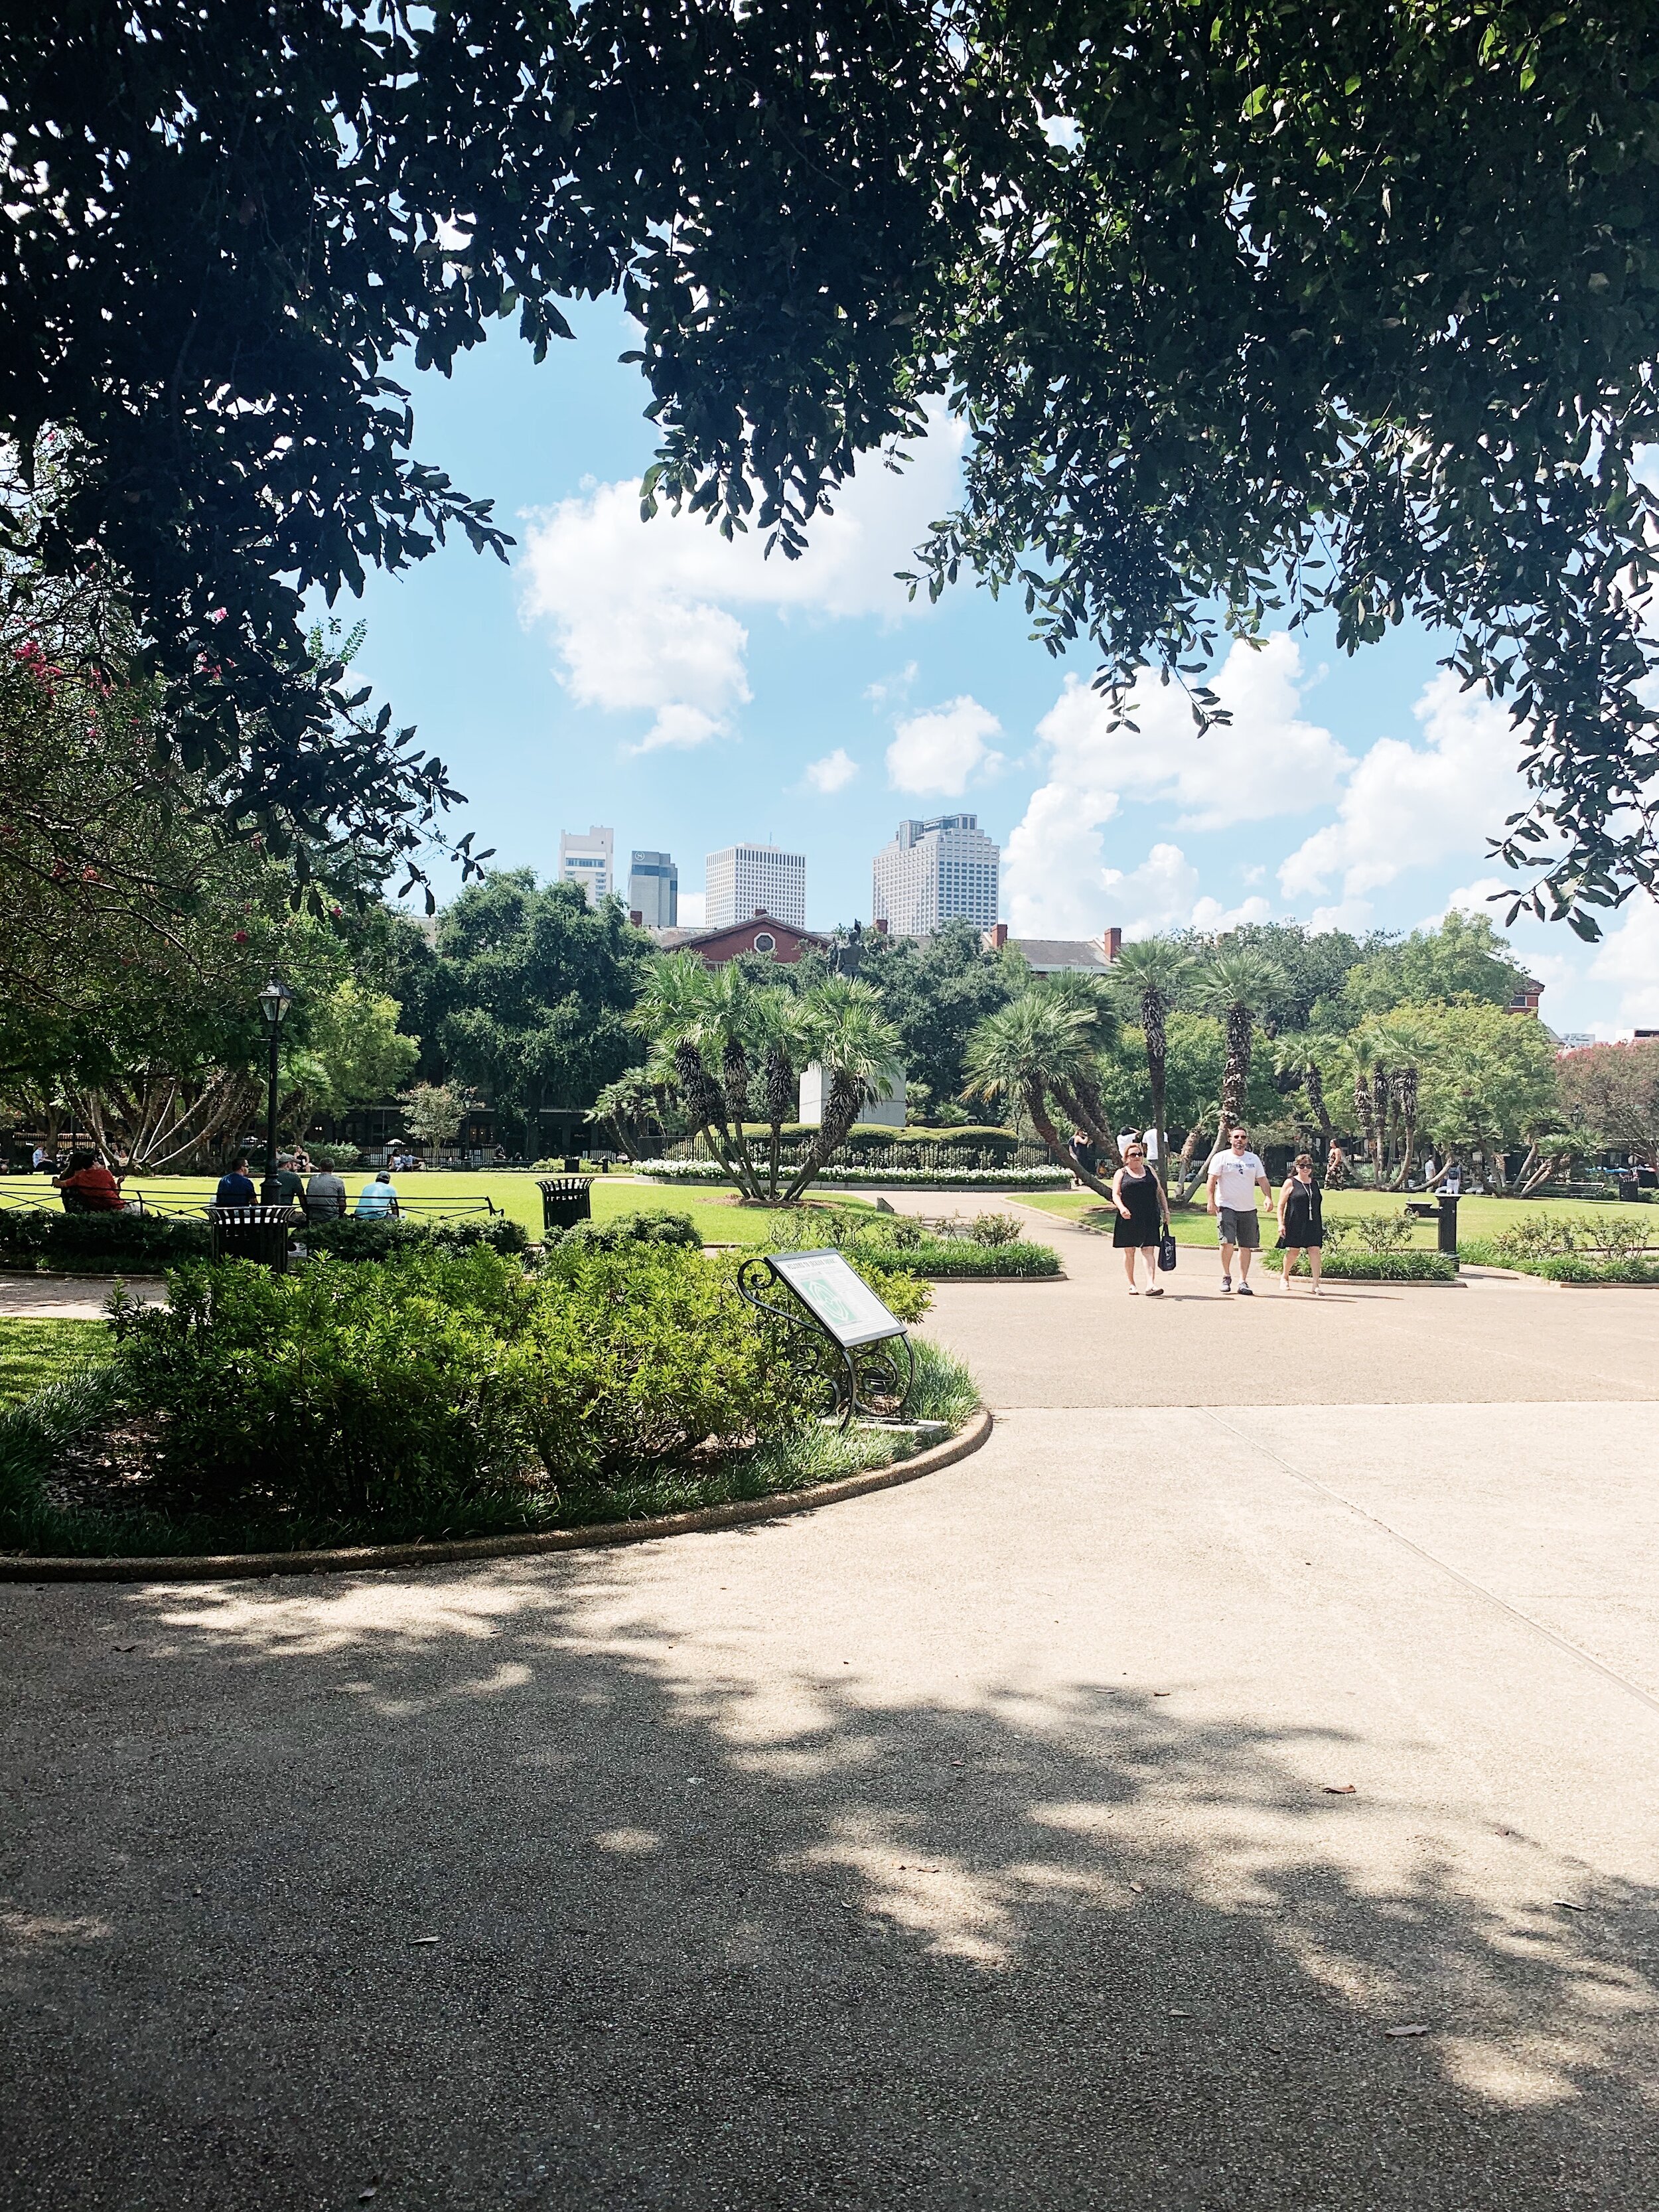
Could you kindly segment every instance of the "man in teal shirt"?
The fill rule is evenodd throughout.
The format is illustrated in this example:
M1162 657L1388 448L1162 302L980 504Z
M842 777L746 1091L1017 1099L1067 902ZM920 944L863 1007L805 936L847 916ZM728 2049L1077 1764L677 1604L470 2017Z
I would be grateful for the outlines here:
M388 1170L381 1170L373 1181L363 1187L355 1207L356 1217L361 1218L385 1218L398 1213L398 1194Z

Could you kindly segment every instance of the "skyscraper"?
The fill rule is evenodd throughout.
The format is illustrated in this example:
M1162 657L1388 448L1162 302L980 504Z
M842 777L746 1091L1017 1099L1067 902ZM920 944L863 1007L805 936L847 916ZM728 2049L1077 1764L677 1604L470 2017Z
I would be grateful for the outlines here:
M798 928L805 928L805 857L769 845L739 844L708 855L706 865L706 921L711 927L750 921L758 908Z
M901 822L894 839L875 856L872 874L872 920L885 922L893 935L922 937L933 933L945 921L960 916L984 930L996 923L1000 894L1000 848L978 829L976 815L960 814Z
M639 911L644 927L671 927L678 925L678 869L669 853L635 850L631 855L627 900L630 911Z
M595 906L614 890L614 830L594 824L586 835L567 832L561 835L558 877L560 880L582 884L590 906Z

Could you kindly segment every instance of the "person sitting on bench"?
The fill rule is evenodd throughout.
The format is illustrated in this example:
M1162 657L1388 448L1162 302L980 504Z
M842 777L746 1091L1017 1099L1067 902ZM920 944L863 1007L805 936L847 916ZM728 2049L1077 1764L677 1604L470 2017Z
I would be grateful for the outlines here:
M125 1210L118 1181L94 1150L80 1150L71 1155L68 1172L53 1179L54 1187L59 1188L65 1212L112 1212Z

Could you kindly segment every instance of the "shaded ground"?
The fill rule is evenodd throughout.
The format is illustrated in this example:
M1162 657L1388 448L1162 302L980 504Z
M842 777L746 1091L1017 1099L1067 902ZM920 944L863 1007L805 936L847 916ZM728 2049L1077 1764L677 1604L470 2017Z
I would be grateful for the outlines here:
M793 1522L584 1558L307 1584L0 1590L5 1735L0 1871L8 2205L202 2206L461 2208L873 2207L1645 2208L1659 2196L1659 1872L1651 1335L1599 1293L1605 1350L1573 1295L1517 1285L1503 1311L1540 1361L1601 1362L1600 1401L1455 1404L1447 1379L1510 1358L1484 1292L1363 1293L1368 1308L1110 1299L1088 1240L1060 1231L1072 1283L941 1289L938 1333L985 1359L1006 1415L987 1450L936 1479ZM1118 1411L1033 1394L1045 1373L1086 1370L1098 1393L1155 1370L1187 1396ZM1416 1403L1367 1401L1366 1330L1390 1332ZM1298 1403L1285 1380L1318 1374L1334 1402Z

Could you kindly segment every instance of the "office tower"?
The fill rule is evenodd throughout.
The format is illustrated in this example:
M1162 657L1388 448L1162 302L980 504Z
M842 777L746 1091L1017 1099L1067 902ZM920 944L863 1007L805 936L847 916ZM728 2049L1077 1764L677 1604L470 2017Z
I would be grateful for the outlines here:
M976 815L960 814L901 822L894 839L876 855L873 865L872 919L896 935L922 937L933 933L944 921L960 917L985 930L996 923L1000 893L1000 848L977 827Z
M805 928L805 857L767 844L739 844L708 855L706 866L706 925L710 927L750 921L758 909L797 928Z
M634 850L631 855L627 901L630 911L638 911L644 927L671 927L678 925L678 869L669 853Z
M594 824L585 836L579 833L561 833L558 880L581 884L590 905L594 907L614 890L614 830Z

